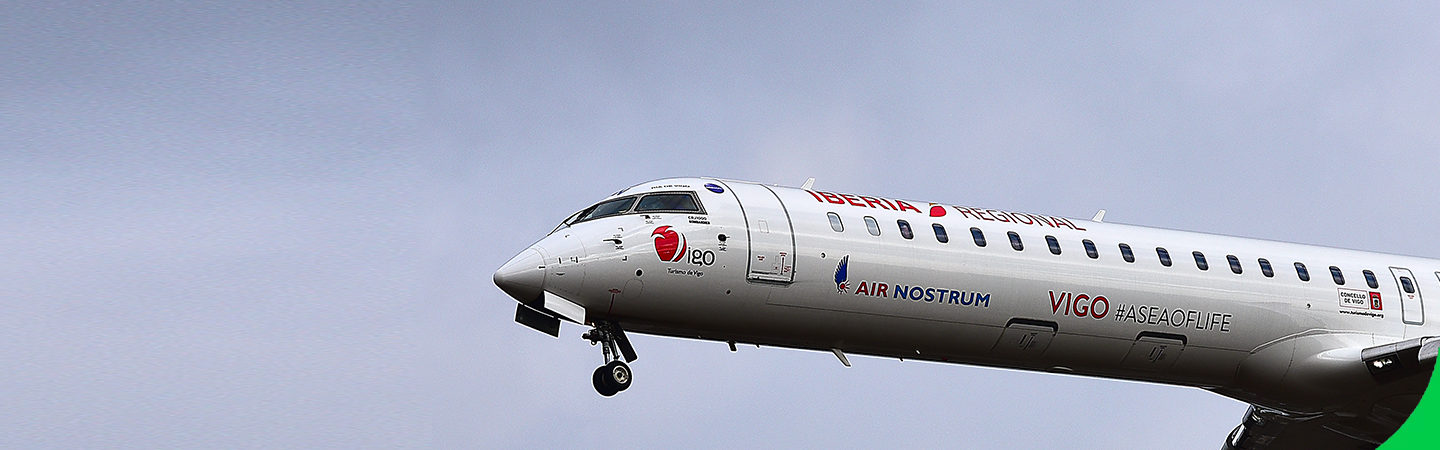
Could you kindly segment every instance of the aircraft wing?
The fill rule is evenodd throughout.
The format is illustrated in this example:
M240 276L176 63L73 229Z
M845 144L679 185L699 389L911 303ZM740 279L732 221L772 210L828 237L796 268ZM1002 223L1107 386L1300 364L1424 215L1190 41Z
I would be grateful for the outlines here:
M1316 414L1295 415L1251 404L1242 421L1227 438L1221 450L1241 449L1252 450L1332 450L1375 449L1395 433L1415 409L1429 383L1437 355L1440 351L1440 340L1424 338L1366 349L1361 357L1377 383L1354 402Z
M1374 449L1396 432L1420 398L1415 396L1414 401L1404 405L1376 405L1368 417L1345 417L1335 414L1328 414L1311 417L1294 418L1266 411L1253 406L1247 411L1244 421L1227 438L1221 449L1290 450L1335 450Z

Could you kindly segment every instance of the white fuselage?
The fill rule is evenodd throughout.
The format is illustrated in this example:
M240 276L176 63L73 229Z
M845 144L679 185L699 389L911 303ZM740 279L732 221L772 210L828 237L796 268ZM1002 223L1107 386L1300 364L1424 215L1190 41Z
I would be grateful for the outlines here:
M968 207L771 186L717 179L683 178L643 183L610 198L669 192L694 194L701 211L632 212L567 224L535 244L543 273L543 289L584 309L584 317L619 322L627 331L693 338L1120 378L1203 387L1244 401L1297 414L1331 411L1372 382L1358 360L1361 349L1437 333L1436 309L1422 295L1440 296L1440 261L1418 258ZM1156 248L1168 250L1170 265L1163 265ZM1302 281L1295 263L1304 264L1310 279ZM1013 248L1010 233L1015 233L1024 249ZM1332 265L1343 275L1343 286L1332 275ZM1121 245L1128 246L1134 262L1122 255ZM1196 254L1204 257L1209 269L1200 269ZM948 243L936 238L941 226Z

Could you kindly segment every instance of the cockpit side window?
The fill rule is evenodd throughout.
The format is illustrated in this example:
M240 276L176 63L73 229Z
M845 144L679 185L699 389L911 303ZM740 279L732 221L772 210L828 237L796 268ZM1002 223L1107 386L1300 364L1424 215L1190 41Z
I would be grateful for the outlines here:
M701 210L692 194L684 193L666 193L664 194L653 194L642 197L635 208L635 212L668 211L691 212L700 212Z
M622 214L628 211L637 198L634 197L623 198L606 201L593 206L582 212L572 223L576 223L600 218Z
M552 234L559 230L567 227L586 211L582 210L575 213L570 216L563 221L554 229L549 233Z

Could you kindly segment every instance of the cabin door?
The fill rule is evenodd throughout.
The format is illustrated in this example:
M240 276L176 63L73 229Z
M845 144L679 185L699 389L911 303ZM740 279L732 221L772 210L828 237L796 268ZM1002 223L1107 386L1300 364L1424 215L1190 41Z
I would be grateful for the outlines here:
M788 212L776 194L764 185L741 183L727 183L739 201L746 221L749 246L749 259L747 269L747 280L788 284L793 282L794 271L795 245L792 228Z

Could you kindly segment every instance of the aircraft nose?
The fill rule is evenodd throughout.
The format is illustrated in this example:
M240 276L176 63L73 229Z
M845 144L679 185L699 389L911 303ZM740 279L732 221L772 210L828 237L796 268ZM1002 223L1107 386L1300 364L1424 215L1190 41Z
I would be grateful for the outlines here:
M509 295L521 302L531 301L541 296L543 291L545 272L542 255L535 248L530 248L517 255L495 272L493 276L494 283Z

